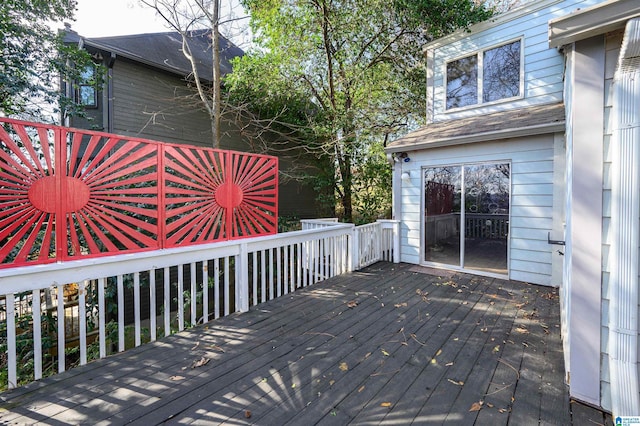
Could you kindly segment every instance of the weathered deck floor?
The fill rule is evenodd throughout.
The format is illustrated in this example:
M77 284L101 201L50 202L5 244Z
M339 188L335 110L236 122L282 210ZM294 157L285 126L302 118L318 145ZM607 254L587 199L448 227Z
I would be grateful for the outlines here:
M156 423L257 425L426 424L495 425L572 424L571 407L564 384L557 290L520 283L465 275L430 275L426 269L404 264L379 263L364 270L335 278L257 307L244 314L230 316L217 321L0 395L0 423L91 424ZM576 424L596 424L604 422L601 413L581 407L573 413Z

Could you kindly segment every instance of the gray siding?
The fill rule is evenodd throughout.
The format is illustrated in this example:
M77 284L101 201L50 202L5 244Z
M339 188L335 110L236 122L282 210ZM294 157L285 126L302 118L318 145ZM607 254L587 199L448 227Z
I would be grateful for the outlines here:
M210 121L194 91L187 90L184 80L177 76L149 68L123 59L116 61L113 68L113 133L142 137L162 141L212 147ZM247 150L247 146L242 142L235 127L226 120L222 125L221 149Z

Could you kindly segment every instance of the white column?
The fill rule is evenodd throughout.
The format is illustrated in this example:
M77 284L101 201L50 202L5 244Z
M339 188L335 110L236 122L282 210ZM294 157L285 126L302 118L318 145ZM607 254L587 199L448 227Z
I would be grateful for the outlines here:
M633 19L627 24L614 81L612 151L612 190L611 223L612 238L611 255L611 273L609 287L609 356L613 416L636 416L640 414L640 396L638 382L638 273L640 234L640 69L640 19Z

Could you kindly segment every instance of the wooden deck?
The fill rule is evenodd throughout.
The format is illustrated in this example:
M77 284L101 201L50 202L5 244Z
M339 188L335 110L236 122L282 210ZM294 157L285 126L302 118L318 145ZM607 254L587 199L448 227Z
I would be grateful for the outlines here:
M436 271L405 264L378 263L361 271L331 279L252 309L249 313L231 315L214 322L0 395L0 424L156 424L164 422L174 424L285 425L400 424L521 425L548 424L603 424L605 420L601 412L570 403L563 380L563 359L560 338L558 296L556 290L523 283Z

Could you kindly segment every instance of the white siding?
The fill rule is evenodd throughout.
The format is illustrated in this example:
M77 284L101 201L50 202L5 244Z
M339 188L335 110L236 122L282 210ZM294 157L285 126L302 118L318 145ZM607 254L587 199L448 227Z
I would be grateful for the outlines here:
M431 49L432 61L429 71L431 85L428 89L429 121L448 120L538 104L558 102L563 100L563 80L564 58L561 52L549 48L548 39L548 21L564 15L569 11L598 3L597 0L569 0L556 2L546 2L547 6L528 13L513 14L515 18L491 27L486 24L475 25L465 37L454 36L444 39ZM524 61L524 96L518 99L485 105L477 105L447 112L445 108L445 65L447 61L466 56L483 49L500 44L518 37L523 37ZM525 7L525 12L530 8L537 8L535 4Z
M550 134L532 137L466 145L463 149L459 147L448 147L408 153L411 162L401 163L402 171L410 171L410 181L401 181L402 212L401 261L416 264L421 263L421 221L423 208L422 169L426 167L451 164L511 161L511 193L512 199L510 229L510 261L509 276L513 279L551 286L551 255L553 248L547 242L548 233L552 230L553 202L554 136Z
M611 212L611 148L610 144L612 129L612 124L610 120L610 113L612 106L612 92L611 87L622 40L623 31L608 34L605 40L605 91L605 121L603 163L603 225L602 248L603 257L602 262L602 278L601 333L602 337L601 352L601 375L600 379L601 393L601 404L604 409L611 410L611 395L610 391L608 338L609 306L608 281L611 268L608 257L612 236L610 232Z

